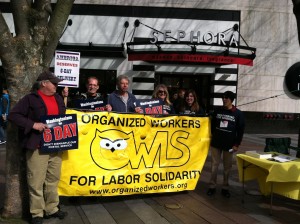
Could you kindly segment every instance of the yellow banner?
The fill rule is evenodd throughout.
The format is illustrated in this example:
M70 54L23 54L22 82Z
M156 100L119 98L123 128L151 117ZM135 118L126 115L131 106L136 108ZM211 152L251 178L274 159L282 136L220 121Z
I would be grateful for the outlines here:
M59 194L66 196L107 196L167 192L172 192L195 189L208 153L210 141L210 121L208 117L173 116L167 117L156 117L140 114L120 114L109 112L81 112L74 110L68 110L67 114L77 114L79 143L79 149L64 151L59 189Z

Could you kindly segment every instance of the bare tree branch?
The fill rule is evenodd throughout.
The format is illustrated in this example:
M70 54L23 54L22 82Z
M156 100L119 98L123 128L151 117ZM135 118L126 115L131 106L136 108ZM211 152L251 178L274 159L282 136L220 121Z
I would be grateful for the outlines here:
M298 41L300 46L300 0L292 0L294 7L293 6L293 11L295 15L297 23L298 37Z
M64 28L69 15L71 11L74 0L58 0L54 10L50 18L48 29L48 34L49 34L44 47L44 65L45 67L49 67L53 57L53 52L54 52L56 48L62 32Z
M2 62L3 65L7 64L5 62L9 61L10 59L8 54L11 53L12 49L12 43L13 39L11 33L1 12L0 13L0 58Z
M28 4L28 5L30 8L33 3L33 0L26 0Z
M50 0L11 0L12 6L12 10L16 32L17 36L12 36L0 10L0 57L3 66L10 95L10 100L12 107L22 97L29 92L38 75L43 70L48 69L58 42L72 7L74 0L58 0L54 12L51 10ZM2 216L8 218L25 216L29 213L29 209L28 191L26 183L25 161L23 152L18 144L17 126L8 125L7 136L6 180L5 197L3 209L1 209Z
M12 11L13 13L14 23L16 35L27 36L29 35L28 22L28 16L30 8L29 7L27 0L11 0Z
M41 48L44 43L45 37L47 34L47 30L48 22L50 14L49 14L48 10L44 10L46 9L44 8L50 4L50 0L36 0L38 1L34 1L33 7L31 15L35 21L30 28L30 30L32 37L34 43Z

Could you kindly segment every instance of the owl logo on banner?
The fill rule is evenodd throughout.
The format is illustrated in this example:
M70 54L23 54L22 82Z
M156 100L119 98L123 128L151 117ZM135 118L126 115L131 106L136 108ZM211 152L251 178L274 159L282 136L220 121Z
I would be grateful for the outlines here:
M91 143L90 153L93 160L96 165L103 169L108 170L116 170L125 167L129 162L129 149L133 147L135 148L134 136L132 132L127 133L119 130L113 129L102 131L96 130L95 135Z

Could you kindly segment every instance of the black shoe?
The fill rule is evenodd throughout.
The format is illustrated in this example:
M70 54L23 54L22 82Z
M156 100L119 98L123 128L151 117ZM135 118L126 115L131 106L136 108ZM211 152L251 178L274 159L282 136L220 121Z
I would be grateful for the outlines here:
M231 195L229 191L225 189L221 189L223 190L221 192L224 197L229 198L231 197Z
M216 193L216 189L214 188L209 188L207 192L207 195L210 196L214 195Z
M42 224L43 222L43 218L41 217L36 217L32 218L32 219L30 223L33 224Z
M50 215L46 215L43 217L47 219L54 218L64 219L68 214L67 212L64 212L60 210L58 210L58 211Z

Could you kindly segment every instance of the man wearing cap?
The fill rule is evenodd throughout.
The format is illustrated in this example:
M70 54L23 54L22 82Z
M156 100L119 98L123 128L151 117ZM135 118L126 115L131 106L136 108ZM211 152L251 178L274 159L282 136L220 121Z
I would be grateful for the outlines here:
M61 152L47 153L40 152L41 138L44 130L48 128L47 125L40 121L41 116L65 114L66 109L62 97L56 93L57 84L62 80L58 79L51 71L44 71L39 75L35 84L35 90L23 97L12 109L9 114L8 120L19 127L19 138L21 146L26 149L27 179L29 193L30 207L30 212L32 216L31 223L36 224L43 223L43 218L56 218L63 219L68 214L59 209L59 199L57 187L60 178L61 162Z
M211 127L212 136L211 143L211 176L208 190L207 195L211 196L215 194L216 190L218 169L221 159L223 153L223 165L224 169L223 174L223 184L221 192L222 195L227 198L230 198L231 195L229 191L229 182L228 184L230 169L231 171L232 163L233 153L238 151L238 148L241 143L243 136L245 127L245 123L243 113L232 104L235 98L235 94L230 91L226 91L223 95L222 100L224 106L214 111L212 118Z

